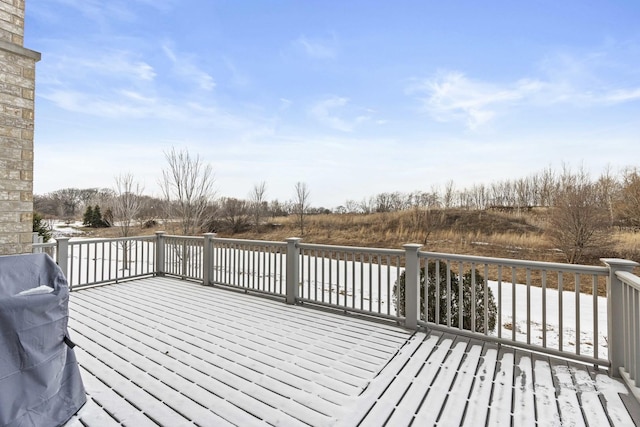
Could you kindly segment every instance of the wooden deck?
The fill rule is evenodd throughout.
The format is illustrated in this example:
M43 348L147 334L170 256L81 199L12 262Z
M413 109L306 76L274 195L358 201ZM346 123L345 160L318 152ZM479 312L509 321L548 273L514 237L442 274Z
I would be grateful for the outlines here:
M640 407L621 382L610 378L606 373L573 363L453 335L431 332L410 332L396 326L299 306L288 306L281 302L167 278L151 278L72 292L69 324L89 401L66 426L222 426L226 425L397 426L513 425L518 426L578 425L631 426L640 412Z

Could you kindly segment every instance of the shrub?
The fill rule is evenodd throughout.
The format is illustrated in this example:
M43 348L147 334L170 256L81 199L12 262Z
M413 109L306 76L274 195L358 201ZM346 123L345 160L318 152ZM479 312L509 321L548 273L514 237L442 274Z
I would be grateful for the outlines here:
M97 205L93 208L88 205L83 216L83 225L94 228L110 227L110 223L104 220L99 205ZM108 208L107 213L111 212Z
M43 242L47 242L51 239L52 235L52 228L43 218L38 212L34 212L33 217L33 224L32 231L38 233L38 235L43 237Z
M448 295L447 276L447 264L440 261L428 263L426 270L428 271L428 302L427 313L425 317L425 268L420 269L420 319L436 323L436 281L439 285L439 324L447 324L447 303L450 299L451 327L459 327L459 276L451 272L450 277L450 296ZM485 332L485 309L484 278L477 270L473 271L469 270L462 277L463 290L462 288L463 329L471 330L472 290L472 282L475 275L475 332ZM405 316L405 272L403 272L393 288L393 298L399 316ZM497 308L492 290L487 287L487 305L488 331L495 330ZM436 265L438 270L438 277L436 280Z

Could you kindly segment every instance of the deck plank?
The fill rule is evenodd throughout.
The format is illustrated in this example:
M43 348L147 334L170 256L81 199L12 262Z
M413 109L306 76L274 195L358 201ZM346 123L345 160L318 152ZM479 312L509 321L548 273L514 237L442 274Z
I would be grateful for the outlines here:
M606 408L608 417L614 426L630 426L635 424L625 405L620 396L622 394L628 394L626 387L619 381L610 377L604 373L596 373L595 376L596 387L602 397L603 404ZM639 405L633 405L637 408Z
M569 369L574 380L574 383L587 425L607 425L609 422L599 396L600 394L596 388L596 384L589 372L578 365L569 364Z
M363 420L360 425L365 426L378 425L383 420L387 420L400 402L402 397L406 395L416 377L427 361L428 359L434 364L439 364L444 358L452 340L446 340L442 343L439 342L439 337L433 336L429 336L425 342L423 337L423 342L409 358L406 363L397 373L390 385L378 399L373 407Z
M555 359L549 359L555 386L558 393L556 397L558 404L560 416L563 424L571 423L574 426L584 426L586 425L571 373L568 365L566 361L562 361Z
M639 413L640 407L620 381L608 377L605 371L593 371L583 365L473 339L433 330L410 332L394 325L302 306L290 306L270 298L263 298L169 278L150 278L73 292L70 301L70 328L89 401L65 427L219 425L405 426L508 425L634 425L625 403Z
M444 421L449 425L453 425L458 426L462 425L470 396L476 380L476 374L482 362L483 352L483 347L482 343L474 340L470 340L467 347L463 360L455 379L444 403L440 415L440 419Z
M389 362L379 374L373 379L365 390L355 399L351 399L349 409L344 411L344 415L337 423L338 426L354 426L359 425L396 377L411 356L420 348L425 344L426 334L422 333L415 333ZM435 337L431 340L427 340L427 345L434 345L439 338Z
M526 427L527 426L536 426L536 420L533 367L530 355L520 351L516 351L516 363L514 375L513 417L513 421L514 425Z
M486 342L483 347L481 359L475 375L473 386L468 399L463 422L463 426L472 427L486 424L489 409L491 402L493 379L495 375L497 364L498 351L497 347Z
M493 382L489 414L488 425L495 426L510 426L512 419L512 408L515 355L512 350L501 347L498 353L498 361Z
M544 426L561 426L562 424L556 397L556 387L554 383L552 370L547 356L532 354L533 366L533 373L535 380L535 389L536 417L539 425Z
M433 364L429 364L424 366L432 369L425 369L419 380L414 383L415 390L411 390L416 397L421 396L414 420L417 425L434 425L440 414L441 410L452 387L455 378L464 357L468 342L468 339L454 339L445 359L440 366ZM407 425L411 418L399 418L400 425ZM397 412L402 415L402 410ZM425 404L424 399L428 399ZM426 392L420 392L426 389Z
M159 310L145 314L144 318L140 319L136 315L123 312L124 319L129 322L147 322L146 328L150 334L166 333L168 336L158 337L154 339L161 340L168 350L174 346L173 337L178 337L184 343L188 344L192 342L196 345L188 351L199 351L199 346L214 354L222 356L219 360L234 360L239 364L238 357L250 370L257 367L270 371L278 378L285 377L285 382L289 379L307 379L307 386L316 388L317 384L326 384L328 390L339 389L346 395L362 389L349 384L354 380L345 380L346 375L351 376L350 372L338 380L332 380L331 372L324 376L324 372L332 367L323 359L314 363L306 359L293 363L294 358L288 354L280 352L273 352L268 346L262 346L246 340L231 331L222 331L218 329L209 332L197 325L190 325L189 333L182 332L174 325L170 323L162 325L171 315L169 309ZM110 303L106 300L101 307L106 309ZM133 309L140 310L143 306L134 304ZM86 303L95 303L95 299ZM279 371L278 366L284 368Z
M273 398L283 396L278 393L268 393L266 388L262 390L249 390L247 385L234 384L227 372L223 371L211 372L208 366L202 366L198 369L183 363L185 354L174 353L170 356L156 349L144 346L141 342L142 338L129 337L118 330L100 330L100 326L86 317L83 317L83 324L104 335L103 343L107 344L130 363L156 378L163 378L166 384L200 405L204 408L209 405L215 405L217 411L223 418L236 422L242 422L247 413L238 409L235 405L244 403L252 397L256 400L250 403L254 410L254 415L262 419L267 420L284 418L290 425L298 423L297 419L287 419L278 411L274 412L273 407L282 407L294 413L299 412L301 408L292 408L280 399L273 403ZM194 421L200 423L212 417L210 411L205 411L195 406L195 415L191 415ZM91 330L78 327L81 333ZM225 401L219 395L230 396ZM208 374L203 379L203 372ZM317 414L310 414L311 418Z

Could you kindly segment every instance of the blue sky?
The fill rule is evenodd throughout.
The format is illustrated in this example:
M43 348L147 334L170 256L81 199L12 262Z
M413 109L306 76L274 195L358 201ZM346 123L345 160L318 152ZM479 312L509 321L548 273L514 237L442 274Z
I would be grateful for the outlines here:
M559 171L562 164L586 167L595 177L608 166L615 170L640 164L640 4L637 0L423 1L181 0L27 0L25 46L43 54L37 66L34 192L40 194L68 187L113 187L115 175L131 172L149 193L159 195L158 180L165 165L164 152L184 148L214 166L218 196L245 198L257 182L266 181L268 199L290 200L297 181L307 182L313 206L335 207L350 199L359 200L381 192L427 190L453 180L458 188L500 180L519 178L551 166Z

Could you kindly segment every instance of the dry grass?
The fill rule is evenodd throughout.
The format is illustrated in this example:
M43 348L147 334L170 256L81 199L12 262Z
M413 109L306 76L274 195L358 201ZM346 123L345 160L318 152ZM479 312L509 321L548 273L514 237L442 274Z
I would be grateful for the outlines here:
M400 248L407 243L420 243L425 251L541 261L566 262L565 257L551 245L545 234L546 219L543 212L530 212L523 214L498 212L449 210L451 211L432 211L427 218L423 213L414 211L365 215L347 214L325 214L306 217L303 242L344 246L391 248ZM300 231L295 216L272 219L259 229L233 235L220 233L219 237L281 241L289 237L300 237ZM594 254L584 263L601 266L600 257L617 257L640 261L640 234L629 231L616 231L614 238L616 243L612 252ZM514 273L518 283L527 283L527 273L525 269L516 269L515 273L508 268L504 268L501 277L504 282L509 283ZM120 237L119 228L108 229L85 229L92 237ZM130 235L146 235L162 229L173 235L176 230L160 225L154 228L133 227ZM593 286L592 277L585 276L578 278L583 292L591 293ZM563 290L574 290L576 278L572 275L563 275ZM530 283L536 287L542 284L541 272L532 271L529 277ZM558 288L558 276L550 273L546 279L547 288ZM497 267L491 265L487 274L490 280L499 280ZM598 294L603 295L606 288L605 280L601 279L597 282Z
M236 234L219 234L220 237L281 241L289 237L302 237L308 243L387 248L400 248L407 243L420 243L426 251L545 261L566 262L564 255L554 248L545 234L545 212L535 211L521 214L489 211L433 210L427 214L423 211L410 211L364 215L352 214L324 214L305 217L305 232L302 236L294 216L274 218L257 230ZM640 233L620 232L615 233L615 246L612 251L592 255L585 263L600 265L599 257L619 257L640 261ZM130 235L146 235L162 229L171 234L176 232L161 225L154 228L133 227ZM109 229L86 229L96 237L120 237L119 231L116 227Z
M637 261L640 259L640 232L628 231L619 231L615 233L614 238L616 242L616 247L617 251L621 257L626 258L633 259Z

